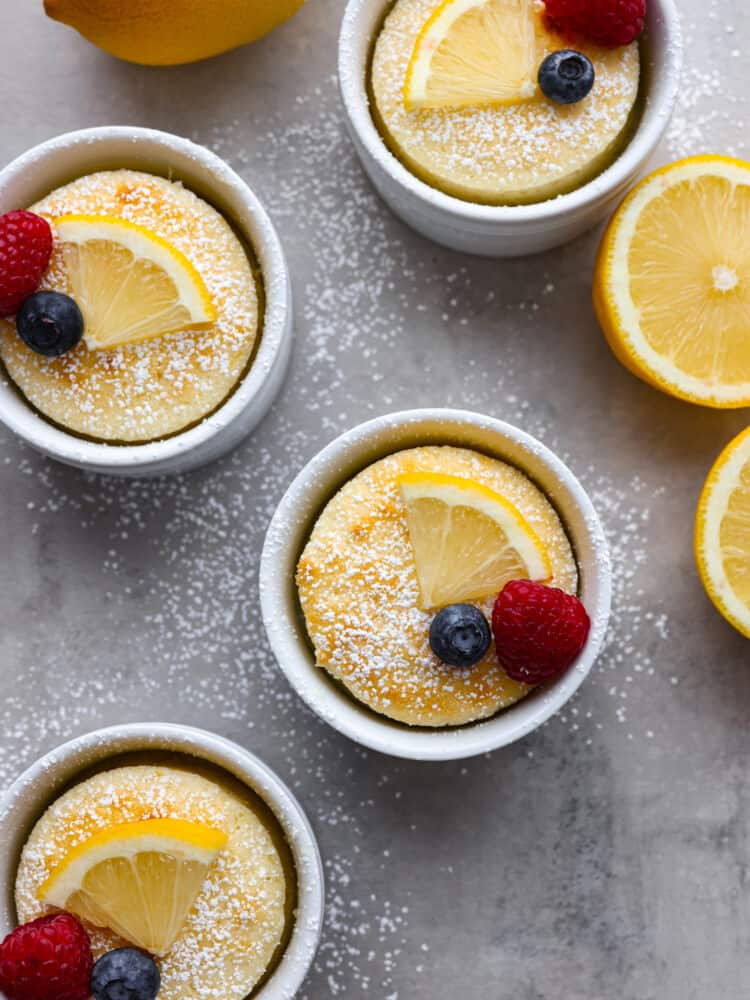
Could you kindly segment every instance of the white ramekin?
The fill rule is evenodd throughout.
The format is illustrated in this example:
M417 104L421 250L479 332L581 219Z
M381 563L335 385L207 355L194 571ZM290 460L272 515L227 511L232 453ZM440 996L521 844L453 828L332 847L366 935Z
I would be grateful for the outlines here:
M401 219L423 235L452 249L485 256L514 257L543 251L572 240L604 218L631 185L654 150L666 128L676 100L682 61L682 48L679 18L674 0L649 0L647 28L642 45L643 56L644 105L636 132L619 158L598 177L575 191L541 203L527 206L497 207L471 203L440 192L417 178L388 150L370 114L367 81L371 52L378 32L393 0L348 0L339 40L338 73L348 127L363 167L382 198Z
M22 774L0 799L0 941L17 923L13 897L16 872L22 847L35 823L48 806L83 773L105 769L112 761L116 766L127 762L127 754L166 751L207 762L224 770L247 786L265 801L277 818L291 850L296 870L298 895L294 926L286 949L279 963L259 991L253 994L254 1000L292 1000L303 982L315 955L322 929L324 904L324 875L316 839L302 808L282 781L259 759L235 743L203 730L166 723L141 723L106 728L78 737L48 753Z
M68 133L45 142L20 156L0 172L0 212L29 206L59 186L93 171L123 168L142 170L183 182L225 215L256 254L264 280L265 304L262 336L253 364L235 391L218 410L191 429L160 441L138 445L114 445L84 440L53 425L35 412L18 393L4 371L0 370L0 420L36 449L56 459L90 471L136 476L182 472L206 463L231 450L260 422L281 388L291 355L292 327L291 285L282 245L264 208L242 179L213 152L186 139L154 130L124 126L111 126Z
M448 409L424 409L382 416L352 429L329 444L299 474L280 503L268 530L261 561L260 588L263 618L272 649L283 672L297 692L321 718L343 734L368 747L395 756L423 760L444 760L471 757L516 741L541 725L566 703L585 678L602 646L609 617L611 597L611 572L607 543L599 520L589 498L569 469L540 442L512 426L488 416ZM487 721L453 729L410 728L371 711L345 692L324 670L317 667L300 608L295 581L295 568L315 521L330 498L352 476L380 458L406 448L445 443L474 449L519 467L544 491L560 516L572 542L581 576L580 595L593 622L589 639L577 662L562 678L535 691L525 699Z

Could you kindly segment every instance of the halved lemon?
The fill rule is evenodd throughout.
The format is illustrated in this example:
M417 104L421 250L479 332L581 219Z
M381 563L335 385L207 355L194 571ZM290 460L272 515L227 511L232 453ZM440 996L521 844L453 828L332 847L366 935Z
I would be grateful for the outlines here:
M708 594L722 615L744 635L750 639L750 427L727 446L715 464L704 487L698 507L695 534L696 557L701 577Z
M101 831L69 852L41 887L38 894L41 901L75 914L96 926L107 927L129 942L154 954L164 956L175 941L217 855L226 846L227 837L223 832L197 823L167 819L154 819L117 825Z
M445 0L424 24L415 44L407 70L404 87L404 100L407 111L425 108L500 106L521 101L536 93L536 42L532 6L529 0Z
M216 319L216 311L204 282L197 270L183 253L155 233L139 225L120 218L79 215L67 215L53 220L72 291L84 317L84 338L89 349L109 349L150 339L181 330L209 325Z
M519 511L503 497L477 482L444 474L414 473L399 478L399 485L406 507L409 536L414 555L421 596L420 604L425 610L453 603L495 596L509 580L519 578L543 581L551 578L552 570L548 555L541 541Z
M664 392L695 403L718 408L743 407L750 404L750 163L719 156L699 156L672 164L647 177L621 204L604 235L594 275L594 304L605 335L618 359L641 379Z

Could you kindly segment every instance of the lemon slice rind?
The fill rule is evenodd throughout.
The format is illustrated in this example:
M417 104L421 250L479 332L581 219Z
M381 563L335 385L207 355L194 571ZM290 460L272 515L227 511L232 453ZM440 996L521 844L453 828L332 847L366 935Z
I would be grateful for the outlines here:
M738 382L699 378L682 369L665 354L656 350L644 335L641 323L641 309L632 296L629 256L639 222L647 210L673 186L683 184L694 185L703 179L714 178L728 182L733 189L739 186L750 188L750 163L722 156L706 155L688 158L661 168L642 181L625 199L611 221L601 244L594 275L594 304L601 326L616 357L632 372L655 388L687 401L717 408L736 408L750 405L750 381ZM736 275L718 251L715 263L716 293L730 295L734 293L733 282L750 282L750 253L749 249L743 275ZM665 298L664 309L673 313L680 308L675 285L668 275L662 275ZM691 319L686 316L686 328Z
M721 536L722 527L727 516L732 498L741 487L742 474L746 472L750 483L750 427L728 445L713 467L702 492L697 511L695 531L695 554L701 578L708 595L721 614L743 635L750 639L750 599L747 604L740 598L727 573L724 549ZM743 497L746 501L747 511L740 515L746 523L746 551L742 550L739 561L744 562L746 573L750 575L750 486L742 487Z
M456 591L449 600L439 598L427 572L419 563L425 560L419 551L411 510L416 501L433 500L445 505L447 509L467 508L482 515L497 526L505 537L507 548L515 552L527 578L540 582L549 581L552 576L552 566L544 545L518 509L504 497L478 482L448 475L428 473L412 473L399 478L398 485L407 508L407 523L417 566L417 574L420 586L421 606L426 609L457 600L479 599L495 595L505 581L489 582L479 591L470 588L462 595L460 580L456 585ZM461 572L467 572L467 578L472 580L472 567L456 567L456 577Z
M69 214L51 220L64 252L97 241L118 247L130 254L134 263L147 262L160 271L174 289L173 308L166 310L164 322L160 326L158 316L144 314L142 322L124 330L118 328L117 289L106 317L95 317L89 308L91 296L85 282L91 280L91 267L82 268L82 275L76 275L74 268L68 267L75 296L84 315L85 322L84 339L89 350L109 349L154 338L185 329L205 327L216 321L217 315L212 299L200 274L185 254L154 232L129 220L104 216ZM125 273L122 284L128 281Z
M485 107L498 107L524 101L534 96L537 90L534 78L536 41L531 9L526 0L444 0L425 22L416 40L407 69L404 84L404 104L407 111L438 108ZM483 15L492 22L492 13L495 7L503 8L497 12L497 31L487 31L488 25L478 23L472 27L477 37L463 39L474 51L457 59L450 53L451 33L455 31L461 18L474 16L480 23ZM441 72L446 79L443 88L435 87L435 80ZM474 66L466 69L471 57L477 60ZM448 63L439 70L436 61Z

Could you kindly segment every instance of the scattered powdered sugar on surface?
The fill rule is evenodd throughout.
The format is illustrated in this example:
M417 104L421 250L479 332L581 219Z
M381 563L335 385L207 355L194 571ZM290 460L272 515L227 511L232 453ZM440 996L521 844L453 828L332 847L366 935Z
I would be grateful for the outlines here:
M590 676L563 712L519 746L476 761L426 767L371 754L340 737L305 709L275 666L264 636L258 608L257 563L267 522L294 473L332 436L374 414L422 403L457 405L495 413L532 432L567 459L567 441L580 412L538 381L530 359L543 360L545 349L532 339L542 318L552 327L562 296L587 292L576 285L578 270L589 266L594 244L525 262L482 262L437 250L413 238L378 202L353 159L332 81L303 95L286 119L221 124L196 136L234 164L265 200L286 242L297 295L297 346L286 392L252 440L223 462L186 477L137 482L85 475L43 460L3 432L3 482L9 484L9 568L3 606L19 620L0 637L5 677L0 696L0 783L5 784L44 749L98 725L156 717L213 728L255 750L290 784L313 820L325 861L328 895L323 941L301 1000L361 995L401 1000L415 995L423 966L440 961L429 941L436 918L435 899L453 898L459 913L462 878L472 871L472 843L457 856L442 856L435 838L447 795L460 812L463 795L504 793L513 807L526 780L543 785L561 758L598 754L627 757L629 742L660 735L644 711L653 698L666 699L682 677L678 666L665 671L653 653L669 634L669 622L650 582L649 552L654 539L649 515L662 503L666 477L652 467L649 480L613 473L606 453L591 469L573 462L601 515L613 550L614 610L606 647ZM721 69L689 73L666 150L672 157L712 141L712 99L724 86ZM521 297L521 275L534 272L536 293ZM34 592L15 594L15 580L37 580ZM496 835L477 826L471 842ZM401 857L398 880L393 878L393 855ZM472 345L493 363L477 363ZM432 885L440 885L446 896L431 897Z
M706 35L707 25L702 15L699 20L684 18L682 23L686 65L681 79L675 110L667 132L665 142L666 160L702 153L719 153L742 158L747 156L748 142L748 105L746 91L726 85L727 68L732 69L732 61L740 58L742 45L739 27L727 21L721 3L714 3L704 11L713 29L722 32L721 46L724 50L722 62L706 60L706 65L698 65L698 60L690 57L700 50ZM717 133L729 138L717 144L711 137Z

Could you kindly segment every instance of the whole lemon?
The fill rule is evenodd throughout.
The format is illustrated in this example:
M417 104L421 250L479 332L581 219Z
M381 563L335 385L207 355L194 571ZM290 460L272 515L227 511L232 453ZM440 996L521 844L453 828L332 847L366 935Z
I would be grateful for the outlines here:
M47 15L71 26L100 48L121 59L147 65L176 65L204 59L258 39L291 17L302 4L304 0L43 0Z

